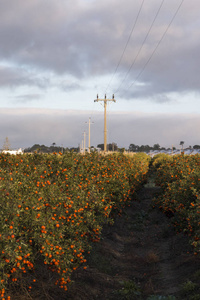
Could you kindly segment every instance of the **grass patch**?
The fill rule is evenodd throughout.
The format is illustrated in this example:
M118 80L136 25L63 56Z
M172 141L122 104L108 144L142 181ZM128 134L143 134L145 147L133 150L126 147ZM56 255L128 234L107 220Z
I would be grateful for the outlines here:
M121 281L120 284L122 287L122 288L114 292L116 299L121 300L142 300L141 295L142 297L141 289L138 284L134 281L132 280L128 280L130 281Z
M198 284L195 283L190 280L188 280L180 286L182 287L181 288L180 293L181 299L194 300L198 300L198 299L200 300L199 295L200 297L199 292L197 295L198 289L199 291Z

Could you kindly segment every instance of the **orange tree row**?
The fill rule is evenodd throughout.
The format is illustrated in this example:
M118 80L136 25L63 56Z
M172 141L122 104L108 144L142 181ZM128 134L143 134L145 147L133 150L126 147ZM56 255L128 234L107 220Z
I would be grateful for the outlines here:
M189 156L189 155L180 154L180 155L171 156L165 155L159 155L154 158L153 166L156 168L156 184L162 187L162 194L153 202L158 206L167 214L171 216L174 224L178 231L184 231L189 235L196 254L200 252L200 155L198 154Z
M34 274L35 263L42 260L52 271L58 274L57 284L66 290L72 272L80 265L86 262L84 253L89 252L92 242L98 241L102 227L107 222L111 222L114 213L120 214L125 204L129 203L132 195L145 179L150 161L147 155L136 155L132 157L121 155L114 155L102 156L95 153L84 156L72 153L63 155L51 154L14 155L0 154L0 277L0 299L4 299L5 289L8 283L18 281L24 272Z

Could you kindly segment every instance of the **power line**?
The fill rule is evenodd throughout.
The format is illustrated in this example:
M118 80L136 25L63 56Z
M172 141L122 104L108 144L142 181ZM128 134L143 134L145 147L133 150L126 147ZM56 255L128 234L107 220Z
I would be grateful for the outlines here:
M163 40L169 29L171 25L179 11L184 1L185 0L182 0L180 4L176 10L175 13L172 18L170 22L164 32L161 38L158 42L156 46L148 59L141 70L140 71L133 82L128 88L129 89L133 85L142 74L144 71L146 67L149 63L156 51Z
M130 39L137 23L138 19L140 14L145 0L142 1L144 2L142 2L137 15L131 31L127 41L124 49L118 63L114 72L113 75L112 75L107 87L105 91L105 94L106 92L108 89L108 88L110 85L116 73L121 62L125 52L130 41Z
M164 3L165 0L162 0L162 1L157 11L155 16L147 33L139 50L135 57L124 78L121 82L121 83L118 88L115 92L115 94L118 93L119 90L127 77L136 61L141 52L142 49L149 35L156 20Z
M132 86L141 75L144 71L146 67L152 58L159 46L163 40L169 29L171 25L179 11L184 1L185 0L182 0L175 12L171 20L165 30L161 38L158 42L156 46L148 59L136 77L134 81L129 87L128 89ZM144 44L148 36L157 17L164 2L164 0L163 0L157 12L151 25L140 49L134 61L136 60L139 55ZM104 120L104 151L108 150L107 149L106 147L107 145L107 128L105 120L105 117ZM104 101L104 117L106 113L106 108L107 102L106 97L105 95L105 99L98 99L98 95L96 100L94 100L95 102L100 101ZM125 51L127 46L126 46L116 69L117 70ZM114 97L113 95L113 99L107 99L110 101L114 101ZM107 90L109 86L111 81L110 81L107 88ZM135 63L132 63L131 67L132 69L132 65ZM114 77L115 73L114 75L111 77ZM127 40L129 41L131 39ZM127 44L128 45L128 41Z

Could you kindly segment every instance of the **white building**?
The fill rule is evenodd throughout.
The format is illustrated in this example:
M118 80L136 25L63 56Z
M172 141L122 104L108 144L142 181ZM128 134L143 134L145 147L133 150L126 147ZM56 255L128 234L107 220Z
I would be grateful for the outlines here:
M20 148L17 150L3 150L2 153L6 154L8 154L6 153L15 155L18 154L23 154L23 150Z

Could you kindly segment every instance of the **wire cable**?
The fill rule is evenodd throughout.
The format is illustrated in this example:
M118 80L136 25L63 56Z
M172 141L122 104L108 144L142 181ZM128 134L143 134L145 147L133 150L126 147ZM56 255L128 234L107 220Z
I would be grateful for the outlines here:
M138 52L135 57L126 74L118 88L114 93L117 94L125 80L130 72L136 61L139 56L144 45L150 33L157 18L163 5L165 0L162 0L162 1L158 9L154 18L148 31L146 35Z
M143 7L144 1L146 0L143 0L140 7L134 23L131 31L125 46L120 58L117 65L115 70L112 76L111 77L111 78L105 91L105 94L108 89L118 69L124 55L126 50L129 43L134 30L140 15L141 11Z
M170 22L164 32L161 38L158 42L156 46L148 59L141 70L140 71L133 82L128 88L129 90L142 74L152 58L158 48L163 40L169 29L171 25L179 11L184 1L185 0L182 0L180 4L176 10L175 13L172 18Z

